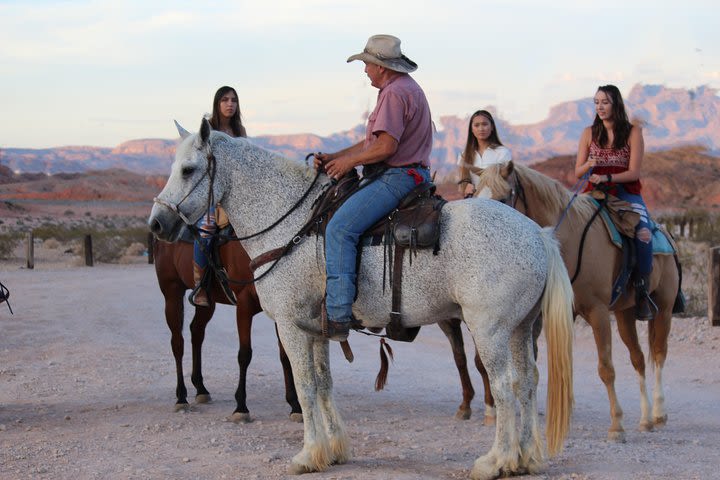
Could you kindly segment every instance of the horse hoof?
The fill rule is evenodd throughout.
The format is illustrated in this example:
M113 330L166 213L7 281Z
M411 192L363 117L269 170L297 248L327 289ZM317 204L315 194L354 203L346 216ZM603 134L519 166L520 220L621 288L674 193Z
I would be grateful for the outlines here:
M484 418L483 423L483 425L488 426L495 426L496 424L496 417L494 416L487 416L487 414Z
M244 423L248 423L252 422L252 420L249 413L234 412L228 419L230 421L237 424Z
M455 415L455 419L460 420L469 420L471 417L472 411L469 407L468 409L459 408Z
M654 425L659 426L665 425L667 423L668 417L666 413L665 415L656 417L653 418Z
M188 412L192 409L190 409L190 405L187 403L179 403L175 404L174 409L177 412Z
M493 457L488 458L487 455L476 460L473 466L470 476L471 480L493 480L497 478L501 475L501 471L497 466Z
M289 417L292 422L299 423L303 423L303 417L302 413L291 413L289 416Z
M623 431L610 431L608 434L608 440L617 443L625 443L626 441L625 432Z
M200 404L211 403L212 401L210 394L197 394L195 398L196 403Z
M639 425L639 430L643 432L649 432L654 430L654 425L651 421L647 421L645 422L641 422Z
M292 463L288 468L288 474L293 475L299 475L313 472L315 470L313 470L309 467L304 465Z

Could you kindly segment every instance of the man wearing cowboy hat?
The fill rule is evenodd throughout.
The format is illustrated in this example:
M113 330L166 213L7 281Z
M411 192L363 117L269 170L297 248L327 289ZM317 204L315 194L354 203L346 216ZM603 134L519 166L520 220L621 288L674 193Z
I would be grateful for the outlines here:
M326 290L327 332L330 339L344 341L354 320L352 309L356 288L356 265L358 240L366 230L395 208L400 202L417 184L430 181L429 161L432 145L432 124L429 106L423 91L409 74L417 69L417 65L402 53L399 39L390 35L375 35L370 37L363 52L349 57L347 61L362 60L365 64L365 71L373 86L379 89L376 107L368 118L365 140L333 154L317 154L315 160L316 169L322 165L330 178L339 179L355 167L363 165L365 177L369 170L382 172L375 179L352 195L336 212L327 226L325 244L327 279Z

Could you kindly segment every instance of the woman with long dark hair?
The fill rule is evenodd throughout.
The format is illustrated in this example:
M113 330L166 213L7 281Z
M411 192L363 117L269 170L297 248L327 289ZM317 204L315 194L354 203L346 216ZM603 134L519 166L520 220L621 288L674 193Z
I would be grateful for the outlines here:
M657 311L657 307L649 297L649 278L652 271L652 236L648 211L641 194L641 168L644 152L644 142L641 126L630 123L619 88L613 85L605 85L599 87L594 97L596 115L592 125L584 129L579 144L575 170L578 179L589 173L589 182L585 190L590 191L599 187L603 190L629 203L634 211L640 215L640 220L636 228L634 241L637 254L637 263L635 271L636 309L636 318L640 320L651 320Z
M493 164L509 162L512 158L510 150L503 145L499 138L493 116L486 110L478 110L472 114L468 126L466 146L459 156L457 163L460 167L460 190L466 197L475 194L475 188L472 173Z
M194 262L193 269L195 288L190 296L190 302L197 306L209 306L209 300L206 292L202 285L202 280L205 275L208 263L208 253L212 247L213 236L217 229L217 216L221 215L220 209L214 205L210 205L206 214L202 216L196 225L199 229L201 239L196 237L194 244ZM227 86L222 86L215 93L211 118L209 120L210 124L214 130L220 131L232 137L247 137L246 130L242 123L242 119L238 103L238 95L234 88ZM232 301L234 297L233 292L228 289L224 289L228 299Z

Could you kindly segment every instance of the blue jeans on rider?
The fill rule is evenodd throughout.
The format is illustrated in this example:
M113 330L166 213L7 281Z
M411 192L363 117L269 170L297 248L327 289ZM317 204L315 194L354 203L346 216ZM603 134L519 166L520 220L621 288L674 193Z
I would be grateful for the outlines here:
M215 213L215 207L211 206L205 214L203 214L196 224L199 229L200 238L196 238L194 242L193 258L196 265L203 269L207 267L209 260L205 252L210 252L213 234L217 228Z
M634 241L636 248L637 262L637 272L641 275L650 274L652 270L652 235L649 242L643 242L638 238L637 233L641 229L646 228L652 233L648 211L641 195L629 193L623 188L622 184L618 184L617 189L616 196L621 199L631 204L633 210L640 214L640 220L635 230L636 234Z
M387 170L378 178L356 192L337 210L326 228L325 248L327 277L326 292L326 306L329 319L338 322L349 322L352 317L352 307L356 291L356 268L358 245L361 235L379 220L396 208L403 198L419 183L430 181L430 173L428 168L394 167Z

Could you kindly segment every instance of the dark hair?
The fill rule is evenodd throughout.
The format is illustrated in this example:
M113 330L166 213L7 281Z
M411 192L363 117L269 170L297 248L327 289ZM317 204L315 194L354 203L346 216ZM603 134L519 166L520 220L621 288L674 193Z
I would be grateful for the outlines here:
M230 125L235 137L246 137L246 131L242 123L241 114L239 104L239 98L234 88L227 86L222 86L216 91L213 102L212 117L211 115L210 124L214 130L220 128L220 101L227 93L231 92L235 94L236 99L238 99L238 107L230 121Z
M598 90L603 92L607 95L611 102L611 106L614 136L613 141L612 148L617 149L622 149L627 145L631 130L633 126L629 121L621 94L618 88L613 85L598 86ZM599 147L606 147L608 140L608 133L600 117L596 114L593 124L591 128L592 134L592 139Z
M463 152L463 163L473 164L475 152L479 149L479 143L472 131L472 124L474 119L479 116L482 116L489 120L492 130L488 140L492 148L503 145L499 138L495 122L491 114L486 110L478 110L472 114L468 123L468 128L466 145ZM461 175L467 175L467 172L463 171Z

